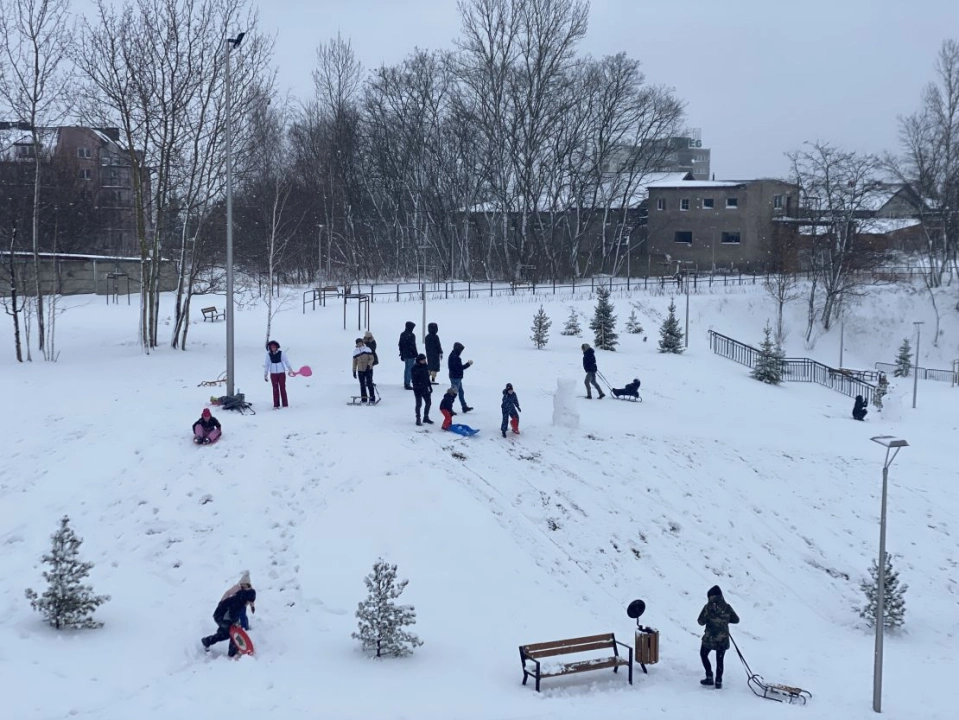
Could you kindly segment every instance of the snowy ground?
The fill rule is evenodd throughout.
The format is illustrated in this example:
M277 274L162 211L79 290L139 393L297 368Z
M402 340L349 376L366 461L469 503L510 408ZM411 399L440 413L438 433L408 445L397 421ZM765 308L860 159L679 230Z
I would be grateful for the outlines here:
M557 378L581 379L579 339L559 335L571 301L553 297L430 301L446 352L459 340L475 363L464 382L478 436L467 440L413 425L412 393L405 392L394 344L405 320L421 321L418 303L375 303L371 314L382 360L375 378L385 399L377 408L347 407L354 329L343 331L341 306L301 314L294 300L276 317L274 334L296 365L311 364L314 377L289 379L291 408L273 412L261 369L266 310L250 307L237 313L236 383L258 410L254 417L220 413L225 438L208 449L190 444L190 426L215 390L196 386L223 371L224 323L195 323L187 353L163 348L145 357L136 344L137 308L90 297L68 298L58 324L59 363L15 364L9 333L0 338L0 393L9 408L0 421L0 686L5 718L110 720L224 717L376 719L476 718L509 720L644 716L702 717L722 706L720 717L765 718L777 715L841 720L871 717L873 635L858 621L859 583L877 552L882 449L868 438L893 433L910 441L890 470L888 547L908 588L906 633L887 637L883 710L887 718L954 718L959 546L959 497L955 450L959 388L921 380L914 411L911 379L894 388L885 413L854 423L849 398L814 385L763 386L745 369L708 351L707 328L756 345L773 306L758 288L731 288L692 298L690 350L683 356L660 356L655 341L669 299L635 292L650 341L625 334L616 353L597 352L600 369L616 385L640 376L644 403L576 400L581 422L576 430L551 425ZM522 685L517 645L611 631L630 643L633 629L624 607L639 596L649 605L643 622L661 629L661 662L630 685L607 670L545 681L541 695ZM885 289L865 299L845 323L845 366L864 367L892 359L915 319L925 320L921 365L944 368L959 355L959 320L947 309L938 348L931 345L933 316L922 293ZM114 596L98 613L103 630L57 633L45 627L23 597L24 587L42 588L39 560L64 512L82 537L95 591ZM411 658L375 662L363 657L351 637L365 577L380 554L398 565L425 644ZM721 692L700 688L698 614L715 582L743 619L734 634L753 669L773 681L807 687L815 696L805 709L774 705L751 695L735 653L727 655L727 684ZM220 594L248 567L259 595L251 632L259 654L234 663L224 659L225 643L206 656L198 646ZM838 328L803 348L803 306L790 306L788 354L838 364ZM522 404L521 437L498 436L500 390L512 381ZM553 322L550 344L538 352L529 341L531 318L542 300ZM630 298L615 297L621 328ZM573 304L589 314L593 302L579 298Z

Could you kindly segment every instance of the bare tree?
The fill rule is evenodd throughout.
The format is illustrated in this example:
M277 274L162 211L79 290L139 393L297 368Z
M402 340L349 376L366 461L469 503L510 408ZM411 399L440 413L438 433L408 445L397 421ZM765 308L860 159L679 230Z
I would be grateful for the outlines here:
M47 145L53 140L41 126L56 126L67 112L72 89L71 69L65 60L72 41L72 29L69 20L69 0L0 0L0 49L6 69L0 76L0 92L18 120L30 124L34 165L32 221L32 247L34 266L34 290L36 309L38 348L46 360L54 359L46 346L52 343L53 324L45 328L44 293L40 260L40 240L42 169L54 147ZM48 311L55 312L55 306Z
M824 298L820 319L824 329L828 330L833 319L838 318L847 297L862 294L862 281L855 271L870 267L875 261L874 254L860 242L861 223L868 218L876 197L882 187L879 177L881 162L877 157L839 149L827 143L807 143L809 149L786 153L791 163L793 176L810 219L810 226L817 231L812 235L809 256L813 270L821 282Z

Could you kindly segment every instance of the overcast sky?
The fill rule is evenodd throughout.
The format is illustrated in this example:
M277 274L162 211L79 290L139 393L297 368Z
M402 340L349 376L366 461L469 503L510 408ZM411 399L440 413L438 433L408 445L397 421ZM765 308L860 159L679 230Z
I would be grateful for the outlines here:
M718 180L786 175L789 165L782 154L808 141L825 140L846 148L875 152L897 149L897 116L915 111L922 87L933 79L935 56L944 38L959 38L959 0L686 0L592 0L588 33L580 51L597 56L623 52L641 60L650 82L671 86L687 104L688 126L701 129L704 146L712 149L712 169ZM276 58L281 86L303 100L311 95L316 45L340 33L351 40L356 54L367 69L398 62L415 47L434 49L450 48L461 27L455 0L252 0L258 4L263 30L276 33Z

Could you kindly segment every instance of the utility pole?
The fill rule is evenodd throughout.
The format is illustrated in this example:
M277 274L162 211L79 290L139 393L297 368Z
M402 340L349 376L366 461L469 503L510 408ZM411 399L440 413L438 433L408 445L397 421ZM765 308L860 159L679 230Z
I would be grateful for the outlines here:
M920 321L916 321L913 323L917 329L917 336L915 352L914 373L914 385L912 407L914 409L916 408L917 392L919 361L919 349L921 326L924 322Z
M225 98L226 166L226 302L225 308L226 320L226 365L227 395L234 396L234 314L233 229L232 147L231 52L239 47L245 34L241 32L234 38L227 38L226 64L224 77L226 100Z

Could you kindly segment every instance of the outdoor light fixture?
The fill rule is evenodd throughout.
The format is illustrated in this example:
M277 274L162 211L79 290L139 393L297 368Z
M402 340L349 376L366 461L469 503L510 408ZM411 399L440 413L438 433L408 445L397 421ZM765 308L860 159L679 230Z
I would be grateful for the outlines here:
M874 665L873 702L873 710L878 713L881 711L884 615L885 571L885 546L887 502L888 469L894 460L900 449L908 446L908 442L890 435L881 435L870 439L886 448L886 454L883 468L881 502L879 554L878 568Z

